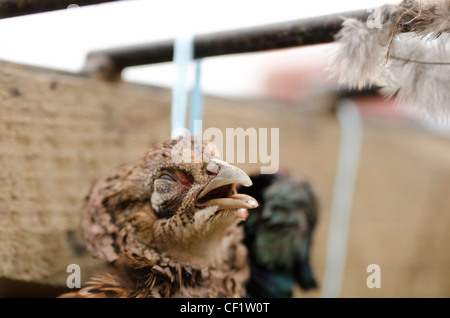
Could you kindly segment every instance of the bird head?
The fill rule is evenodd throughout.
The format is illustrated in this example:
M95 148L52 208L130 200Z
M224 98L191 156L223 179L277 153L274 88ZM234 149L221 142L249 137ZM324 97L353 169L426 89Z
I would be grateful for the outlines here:
M124 253L132 254L140 258L152 259L166 256L179 261L201 263L217 261L226 256L226 251L237 224L248 216L248 210L258 206L257 201L249 195L237 194L236 185L251 186L252 182L244 171L219 159L217 150L213 143L192 138L185 139L169 140L158 145L146 153L138 160L119 167L95 183L85 204L84 230L88 243L96 256L106 258L110 263Z

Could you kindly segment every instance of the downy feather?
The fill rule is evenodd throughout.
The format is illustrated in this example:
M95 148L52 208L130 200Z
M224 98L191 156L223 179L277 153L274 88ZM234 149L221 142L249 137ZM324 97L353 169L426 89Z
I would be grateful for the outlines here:
M380 19L378 24L369 23L350 18L343 21L342 28L335 37L337 43L336 50L332 55L330 68L333 72L339 74L339 83L348 85L353 88L361 89L365 86L375 84L381 87L381 91L386 97L396 96L396 101L400 104L406 104L414 107L420 112L424 112L435 118L444 117L450 119L450 0L405 0L396 7L385 6L381 7L373 14Z

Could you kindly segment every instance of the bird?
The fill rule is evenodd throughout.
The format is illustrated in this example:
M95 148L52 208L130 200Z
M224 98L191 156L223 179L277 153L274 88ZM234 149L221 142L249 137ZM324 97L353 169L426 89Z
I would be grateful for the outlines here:
M246 297L246 286L250 273L246 248L243 242L243 228L237 225L248 217L249 210L257 207L258 203L252 196L236 193L237 185L247 187L252 185L250 177L242 170L221 160L216 147L210 142L192 137L167 140L161 142L134 161L117 167L94 183L84 203L82 225L87 246L95 257L105 259L112 267L111 271L91 278L78 290L60 295L61 298L166 298L181 297L185 298Z
M283 170L276 174L255 174L250 176L253 183L252 187L239 189L239 192L252 196L259 202L259 206L251 213L246 221L240 224L244 227L244 241L248 251L251 273L246 288L249 296L256 298L286 298L293 297L293 288L296 283L305 291L318 287L317 283L310 265L310 255L312 238L318 217L318 198L310 182Z

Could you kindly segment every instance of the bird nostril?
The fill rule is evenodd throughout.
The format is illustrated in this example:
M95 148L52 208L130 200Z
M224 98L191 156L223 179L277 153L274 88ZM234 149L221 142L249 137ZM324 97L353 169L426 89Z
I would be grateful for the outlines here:
M215 176L219 173L220 169L220 167L214 162L209 162L206 167L206 173L211 176Z

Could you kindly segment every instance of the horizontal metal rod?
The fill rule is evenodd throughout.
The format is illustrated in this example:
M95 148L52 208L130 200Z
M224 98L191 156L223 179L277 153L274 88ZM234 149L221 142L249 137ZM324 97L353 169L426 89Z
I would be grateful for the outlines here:
M194 38L194 58L200 58L232 54L254 52L325 43L334 41L334 35L340 30L343 17L351 17L366 20L370 13L366 10L355 11L298 20L256 27L198 35ZM89 53L82 73L88 75L100 74L103 78L112 79L119 77L122 70L127 67L173 61L173 47L174 39L152 43L102 50Z
M108 2L119 1L120 0L0 0L0 19L26 15L51 11L65 9L71 4L75 4L79 6L83 6L104 3Z

